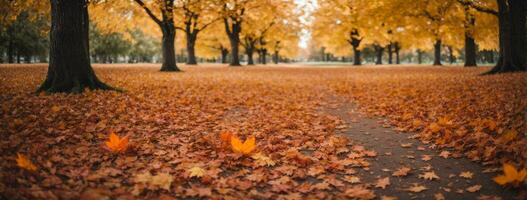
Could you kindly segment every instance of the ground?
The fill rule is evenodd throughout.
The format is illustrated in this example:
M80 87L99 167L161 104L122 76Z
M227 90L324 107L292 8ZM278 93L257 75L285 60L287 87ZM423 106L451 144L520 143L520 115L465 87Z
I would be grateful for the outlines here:
M95 70L100 79L111 85L126 90L122 92L87 91L79 95L55 94L34 94L35 90L45 77L46 65L0 65L0 138L0 160L0 199L103 199L107 197L122 199L151 198L218 198L339 199L349 198L364 199L414 198L419 199L462 199L525 198L525 183L498 185L492 178L502 174L501 163L508 163L520 169L527 167L527 100L527 74L523 73L489 76L479 76L486 68L437 67L423 66L379 67L367 66L361 67L341 66L335 67L283 66L230 68L217 65L204 65L196 67L182 67L183 73L160 73L157 65L96 65ZM243 140L255 136L256 149L244 155L233 151L230 143L223 139L228 132ZM105 144L110 133L129 137L129 146L125 152L112 152ZM27 156L37 169L32 171L16 165L17 153Z

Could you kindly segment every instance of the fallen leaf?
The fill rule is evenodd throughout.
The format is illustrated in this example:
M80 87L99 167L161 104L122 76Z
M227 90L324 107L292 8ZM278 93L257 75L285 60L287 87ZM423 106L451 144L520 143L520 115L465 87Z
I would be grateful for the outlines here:
M470 179L474 178L473 177L473 173L469 171L464 171L466 172L461 172L459 176L463 178Z
M232 132L226 131L222 132L220 134L220 140L225 143L229 143L231 141L231 137L233 136Z
M17 166L28 171L29 171L33 172L37 170L37 168L25 155L17 153L17 157L16 162L17 162Z
M422 155L422 156L421 160L426 161L428 161L432 159L432 156L430 155Z
M244 143L241 142L240 139L235 136L232 136L231 139L231 145L234 152L244 154L242 155L247 155L251 153L255 148L256 147L255 142L255 138L256 137L252 136L248 139L244 141Z
M164 173L160 173L154 176L153 176L148 172L147 172L140 174L136 175L134 181L137 183L141 183L153 188L161 188L169 191L170 189L171 183L173 182L173 178L170 174Z
M440 152L439 156L445 158L446 159L452 154L450 152L445 150L446 151L441 151L441 154Z
M384 177L386 178L381 178L376 181L375 186L376 188L380 188L385 189L389 184L390 186L390 181L389 177Z
M121 138L119 136L112 132L109 137L108 141L105 142L107 148L111 151L115 153L122 153L126 151L128 147L128 143L129 141L128 136Z
M257 166L266 166L270 167L275 165L276 163L270 158L260 153L258 153L251 156L255 161Z
M415 193L418 193L428 189L429 188L427 188L424 186L420 185L416 183L415 183L410 187L403 190Z
M420 178L427 179L425 180L430 180L439 179L439 178L435 173L434 171L429 171L431 172L425 172L424 174L420 174L419 177Z
M381 199L382 200L397 200L397 198L392 196L383 196L385 195L381 196L380 200Z
M435 200L445 200L445 198L443 194L441 193L436 193L434 196Z
M401 147L406 148L410 148L412 145L412 143L403 143L402 142Z
M411 168L407 167L402 167L398 169L391 175L398 177L403 177L408 175L408 174L411 170Z
M465 190L472 193L479 191L482 187L481 185L480 185L476 185L469 187Z
M203 177L204 173L206 172L203 168L196 166L193 167L188 170L189 176L188 176L189 178L198 177L198 178Z
M517 170L516 167L511 164L505 163L503 165L503 169L504 175L499 175L501 176L494 177L494 181L500 185L505 185L510 184L516 187L522 184L526 180L527 176L527 168L525 168L520 171Z

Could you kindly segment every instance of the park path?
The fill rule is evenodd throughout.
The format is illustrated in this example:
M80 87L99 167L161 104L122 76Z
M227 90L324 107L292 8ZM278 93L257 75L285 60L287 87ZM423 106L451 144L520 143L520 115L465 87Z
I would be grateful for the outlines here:
M482 165L464 158L442 157L438 155L446 149L432 149L427 145L418 140L412 138L412 133L399 133L391 128L382 125L383 118L365 116L358 111L357 106L351 103L344 103L331 102L322 112L341 119L347 126L338 133L350 137L354 144L363 146L367 149L377 151L377 156L370 160L371 166L369 170L359 170L358 176L366 183L375 183L378 179L388 177L391 184L384 189L373 187L378 199L384 196L397 197L397 199L439 199L443 196L447 199L476 199L486 196L491 197L496 196L505 199L516 199L517 194L514 190L501 187L491 179L499 172L482 173L485 169ZM401 177L392 176L393 172L404 166L412 168L407 176ZM415 183L425 186L427 190L417 193L405 191ZM419 175L432 171L440 178L429 181L418 177ZM473 172L473 178L465 178L458 176L463 172ZM466 190L476 189L479 184L481 187L478 191L470 192ZM424 156L432 159L422 160Z

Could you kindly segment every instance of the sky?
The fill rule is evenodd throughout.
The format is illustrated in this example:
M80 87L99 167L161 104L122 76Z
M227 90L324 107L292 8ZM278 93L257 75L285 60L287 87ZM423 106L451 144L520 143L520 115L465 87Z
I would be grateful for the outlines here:
M298 6L298 8L303 10L305 13L304 15L300 17L301 22L308 25L311 20L311 15L312 13L315 9L317 4L317 0L295 0L295 2ZM306 28L302 28L301 35L299 43L299 47L303 49L307 49L311 35L310 31Z

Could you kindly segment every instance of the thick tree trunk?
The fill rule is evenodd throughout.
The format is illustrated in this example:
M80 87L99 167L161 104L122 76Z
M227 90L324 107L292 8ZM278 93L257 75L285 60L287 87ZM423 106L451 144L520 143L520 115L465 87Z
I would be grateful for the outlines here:
M477 66L476 57L476 53L477 49L476 45L475 40L472 34L475 24L475 17L470 13L469 8L467 5L465 8L465 39L465 62L464 66L467 67L473 67Z
M443 65L441 63L441 51L442 41L440 40L436 40L435 44L434 45L434 62L433 64L437 66Z
M382 57L384 52L384 48L378 45L374 45L374 47L376 54L376 63L374 64L378 65L382 65L383 64L382 61Z
M195 53L195 46L196 40L197 38L195 34L190 33L186 33L186 37L187 55L188 56L187 63L189 65L196 65L197 63L197 61Z
M170 72L175 72L180 71L176 63L175 41L175 27L166 22L165 22L162 29L163 33L162 40L162 53L163 57L161 71Z
M230 38L231 50L231 55L230 66L241 66L239 58L239 44L240 42L239 38L239 34L238 37L232 37Z
M113 89L99 80L98 80L90 64L89 49L89 21L87 5L85 0L51 0L51 21L50 44L50 60L46 79L37 92L66 92L81 93L85 88L94 89Z
M474 38L466 33L465 34L465 62L464 66L467 67L473 67L477 66L476 59L476 44Z
M527 26L526 19L527 9L524 0L497 0L499 10L498 14L499 22L499 32L500 54L498 62L496 66L485 74L490 74L510 72L521 71L527 71Z

